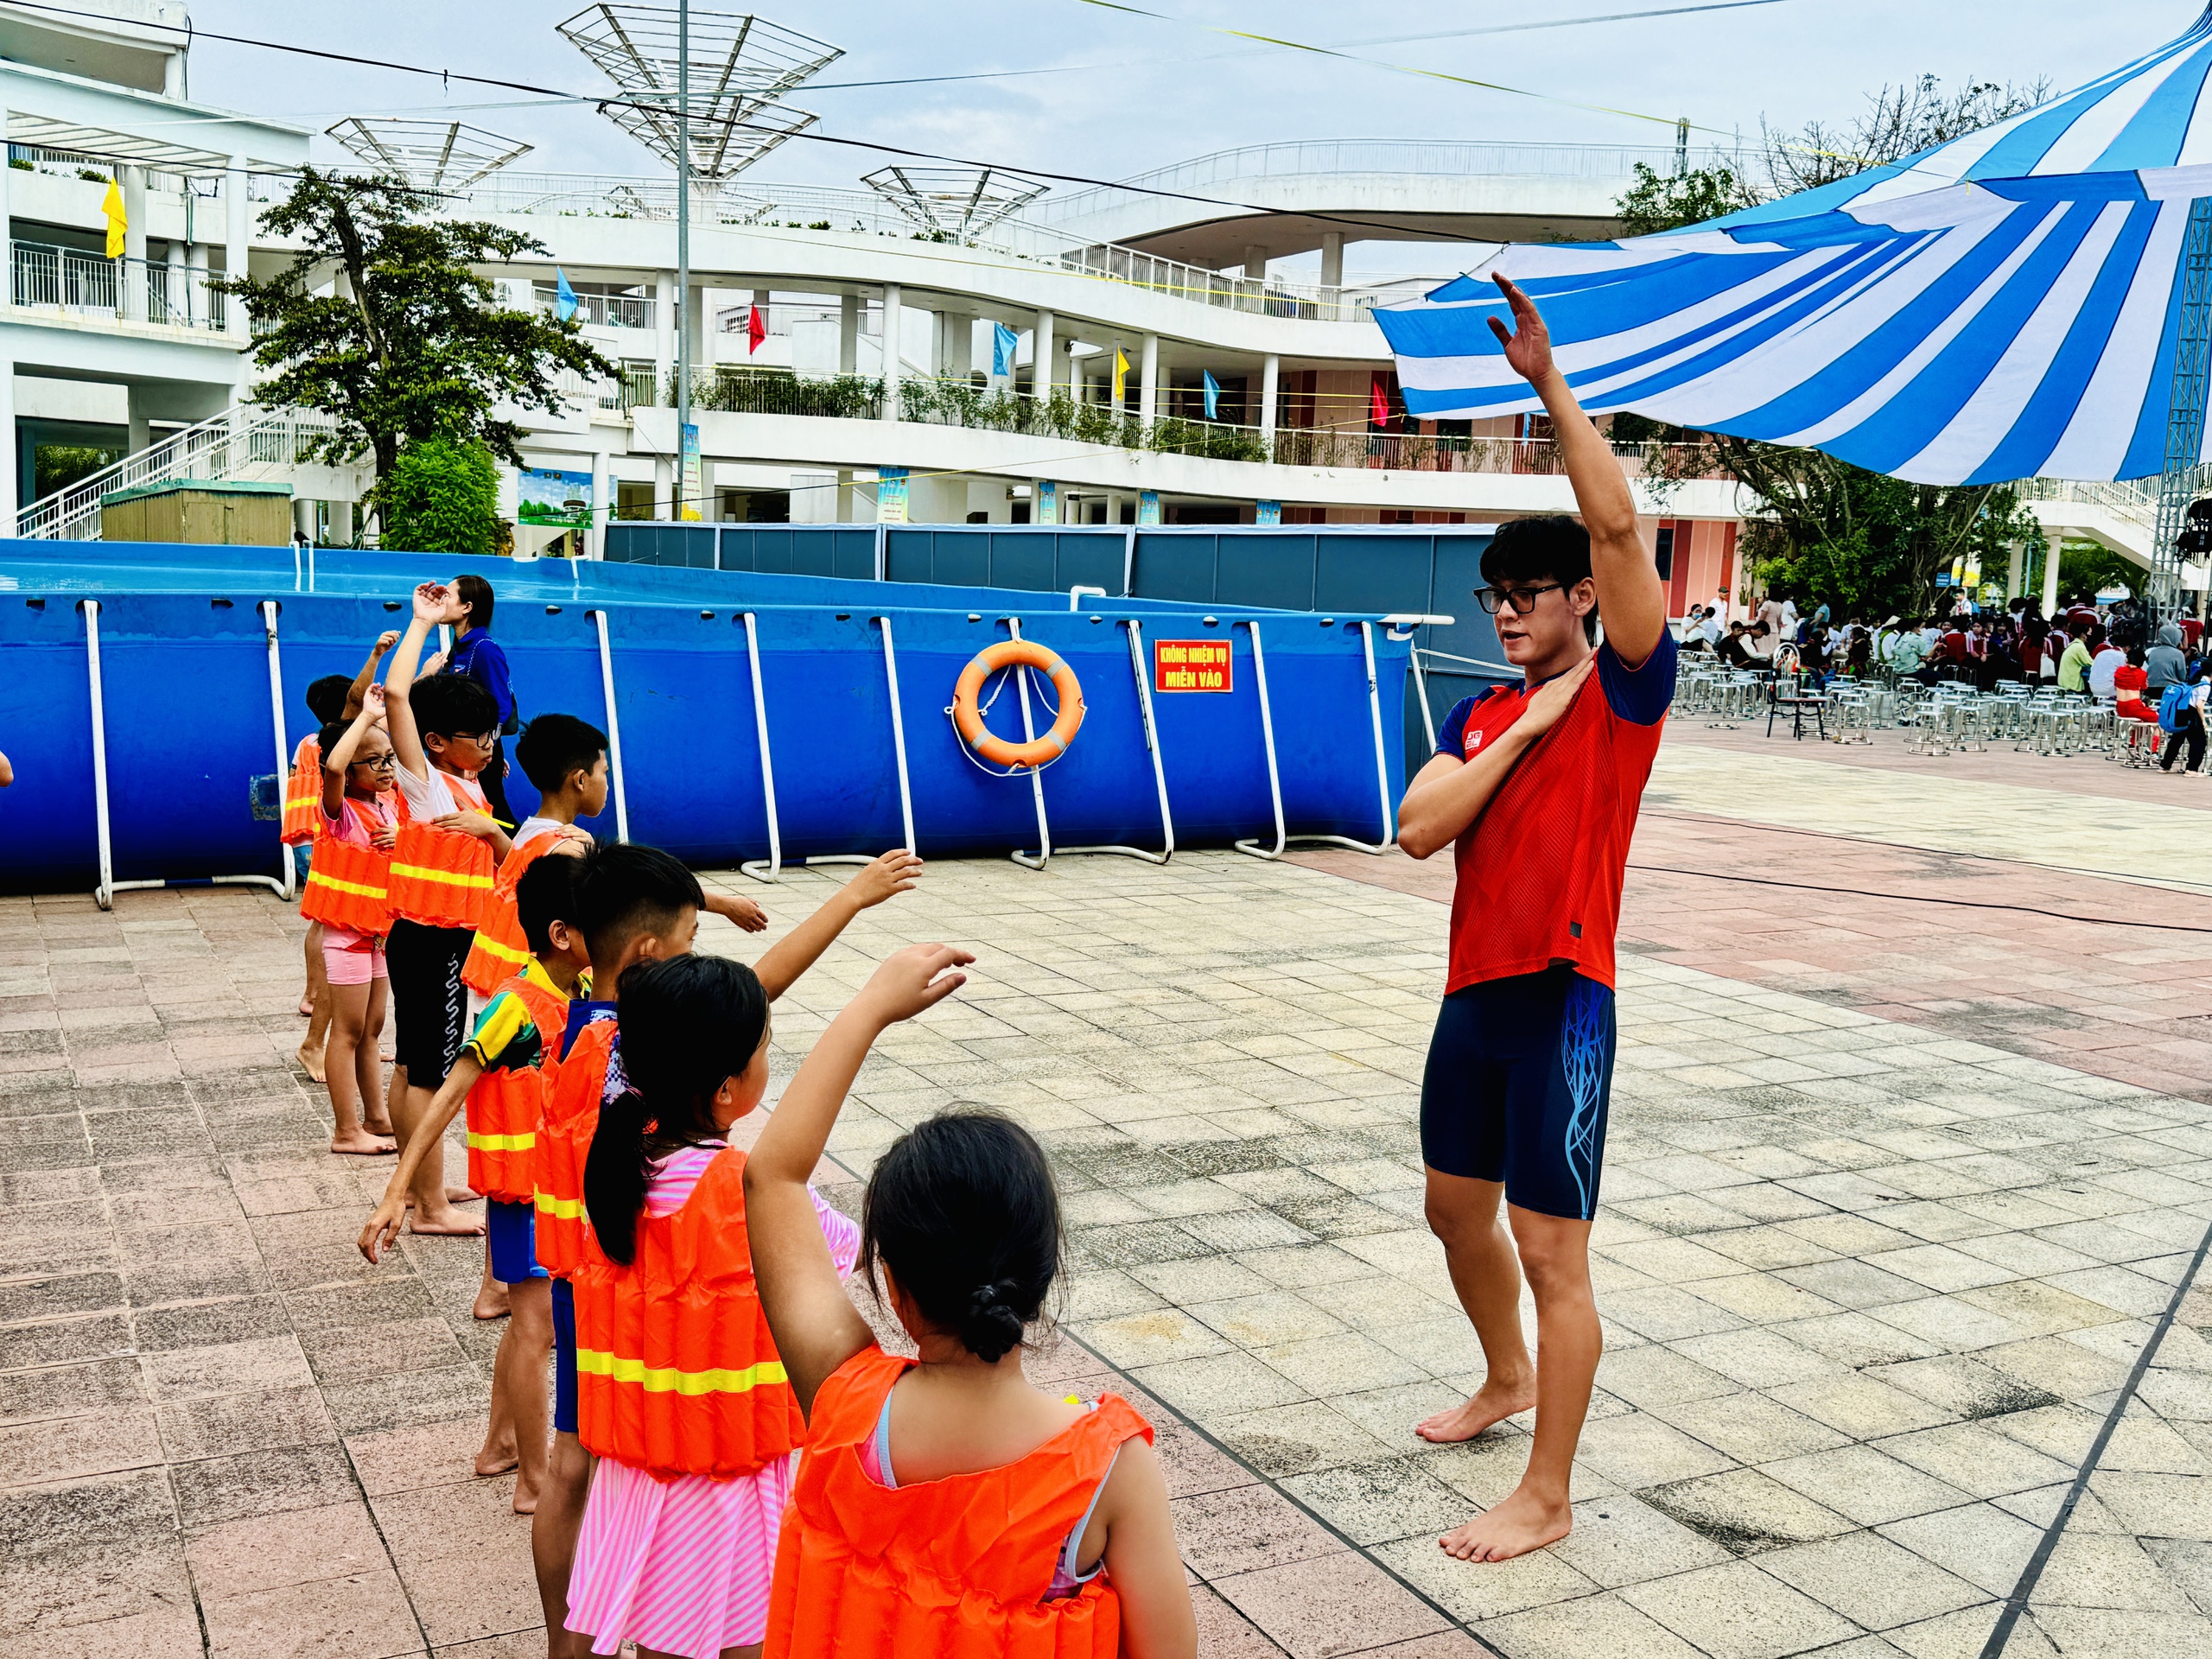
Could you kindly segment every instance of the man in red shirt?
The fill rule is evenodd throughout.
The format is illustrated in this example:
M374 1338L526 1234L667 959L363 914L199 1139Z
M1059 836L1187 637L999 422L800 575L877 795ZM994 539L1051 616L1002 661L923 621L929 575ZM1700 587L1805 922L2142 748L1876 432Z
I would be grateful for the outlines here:
M1399 844L1417 859L1454 845L1457 872L1446 991L1427 1062L1421 1113L1428 1222L1446 1246L1452 1278L1485 1353L1487 1379L1473 1398L1417 1426L1430 1441L1463 1441L1533 1406L1536 1414L1530 1462L1513 1494L1440 1540L1445 1550L1465 1560L1502 1560L1561 1539L1570 1531L1569 1478L1603 1342L1587 1270L1614 1052L1614 942L1625 856L1675 678L1675 645L1665 624L1665 596L1623 471L1554 365L1545 323L1523 293L1499 276L1516 326L1491 320L1510 365L1535 385L1551 416L1582 517L1523 519L1503 525L1483 556L1480 600L1495 614L1503 652L1525 678L1460 703L1402 804ZM1524 1271L1536 1303L1542 1367L1533 1364L1521 1333L1517 1296ZM1606 641L1593 644L1601 612Z

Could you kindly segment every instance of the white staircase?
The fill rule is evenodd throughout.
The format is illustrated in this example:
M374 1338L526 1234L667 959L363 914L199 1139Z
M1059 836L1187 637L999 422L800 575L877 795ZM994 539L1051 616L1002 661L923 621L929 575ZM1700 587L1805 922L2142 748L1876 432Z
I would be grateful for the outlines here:
M95 540L99 538L101 496L122 489L187 481L293 482L303 461L304 446L336 431L335 418L321 411L243 404L180 432L28 505L18 513L18 537L35 539Z

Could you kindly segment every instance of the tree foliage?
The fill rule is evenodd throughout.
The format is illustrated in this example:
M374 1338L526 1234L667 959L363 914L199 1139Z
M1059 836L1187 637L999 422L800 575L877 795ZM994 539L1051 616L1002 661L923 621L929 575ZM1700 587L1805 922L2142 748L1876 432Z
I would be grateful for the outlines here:
M1961 553L1980 552L1985 569L2000 569L2008 542L2041 543L2041 531L2012 485L1962 487L1917 485L1863 469L1815 449L1786 448L1734 437L1684 432L1637 415L1615 416L1616 439L1662 439L1668 446L1650 481L1659 494L1685 480L1723 472L1763 505L1745 524L1744 569L1770 591L1833 605L1846 615L1925 614L1933 606L1936 577ZM1740 171L1722 165L1666 177L1639 165L1635 184L1616 204L1626 234L1649 235L1681 228L1892 163L2035 106L2048 94L2046 82L2023 87L1975 82L1948 93L1936 76L1925 75L1868 96L1863 113L1846 124L1808 123L1791 132L1763 123L1760 144Z
M494 284L477 269L547 251L533 237L493 224L431 218L440 199L395 178L346 175L306 168L288 197L262 214L261 228L296 249L285 269L264 282L243 273L218 285L247 309L259 337L254 361L267 372L255 393L262 402L310 406L337 417L337 431L302 458L343 464L366 452L374 457L378 509L406 445L438 436L480 443L495 457L518 464L521 426L495 415L499 404L557 414L563 405L557 378L564 369L594 378L613 375L614 366L582 339L579 326L499 305Z
M501 538L497 509L499 482L496 466L488 446L482 441L433 434L406 443L380 487L383 547L393 550L451 553L473 557L492 557Z

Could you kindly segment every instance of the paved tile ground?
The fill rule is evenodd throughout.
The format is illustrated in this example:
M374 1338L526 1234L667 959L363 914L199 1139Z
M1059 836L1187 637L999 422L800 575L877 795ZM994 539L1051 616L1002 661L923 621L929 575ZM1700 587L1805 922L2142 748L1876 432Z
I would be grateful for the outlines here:
M842 1202L899 1128L956 1099L1001 1106L1051 1146L1066 1191L1076 1269L1050 1376L1130 1392L1160 1425L1207 1654L1742 1656L1977 1654L2212 1221L2204 1069L2177 1052L2160 1088L2099 1072L2099 1049L2053 1060L1970 997L1923 996L1945 954L2001 985L2007 917L1838 938L1838 917L1688 877L1637 876L1621 984L1622 1050L1596 1258L1610 1343L1582 1461L1575 1536L1538 1557L1479 1568L1443 1558L1434 1535L1510 1487L1526 1445L1518 1425L1460 1448L1421 1446L1410 1422L1473 1384L1480 1360L1421 1217L1414 1094L1442 968L1442 913L1432 898L1211 852L1159 869L1113 859L936 866L923 892L869 915L779 1011L779 1076L882 951L919 937L970 942L984 960L963 997L887 1039L834 1143ZM111 916L76 898L0 902L0 1629L49 1655L524 1655L541 1650L524 1537L505 1485L468 1475L494 1333L467 1317L479 1258L469 1243L414 1239L374 1269L351 1246L380 1171L327 1156L321 1098L292 1071L298 925L272 899L229 891L126 895ZM2184 1300L2012 1637L2012 1655L2212 1651L2212 1293ZM2056 921L2014 953L2055 980L2137 949ZM1986 890L1987 880L1862 849L1847 885ZM1640 861L1687 865L1774 830L1654 816L1678 840ZM2023 883L2152 898L2163 915L2212 908L2139 886L2036 870ZM807 872L766 896L779 925L796 918L833 878ZM1765 823L1808 808L1783 768L1770 772ZM2039 983L2031 1038L2074 1006ZM2196 958L2150 965L2202 993ZM1763 944L1731 957L1726 938L1758 926Z

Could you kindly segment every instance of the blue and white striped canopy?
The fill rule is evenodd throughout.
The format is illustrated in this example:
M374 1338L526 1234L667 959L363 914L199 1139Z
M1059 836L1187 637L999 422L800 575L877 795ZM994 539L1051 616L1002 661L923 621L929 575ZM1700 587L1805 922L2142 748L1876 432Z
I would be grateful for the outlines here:
M2181 319L2183 244L2193 200L2212 195L2212 9L2182 38L2039 108L1899 162L1684 231L1611 243L1512 246L1414 305L1375 312L1395 354L1408 410L1416 417L1488 417L1541 407L1508 365L1485 321L1505 309L1488 276L1497 270L1522 284L1544 311L1561 368L1592 412L1629 410L1691 429L1820 448L1867 468L1929 484L1997 482L2037 475L2098 480L2142 477L2162 472Z

